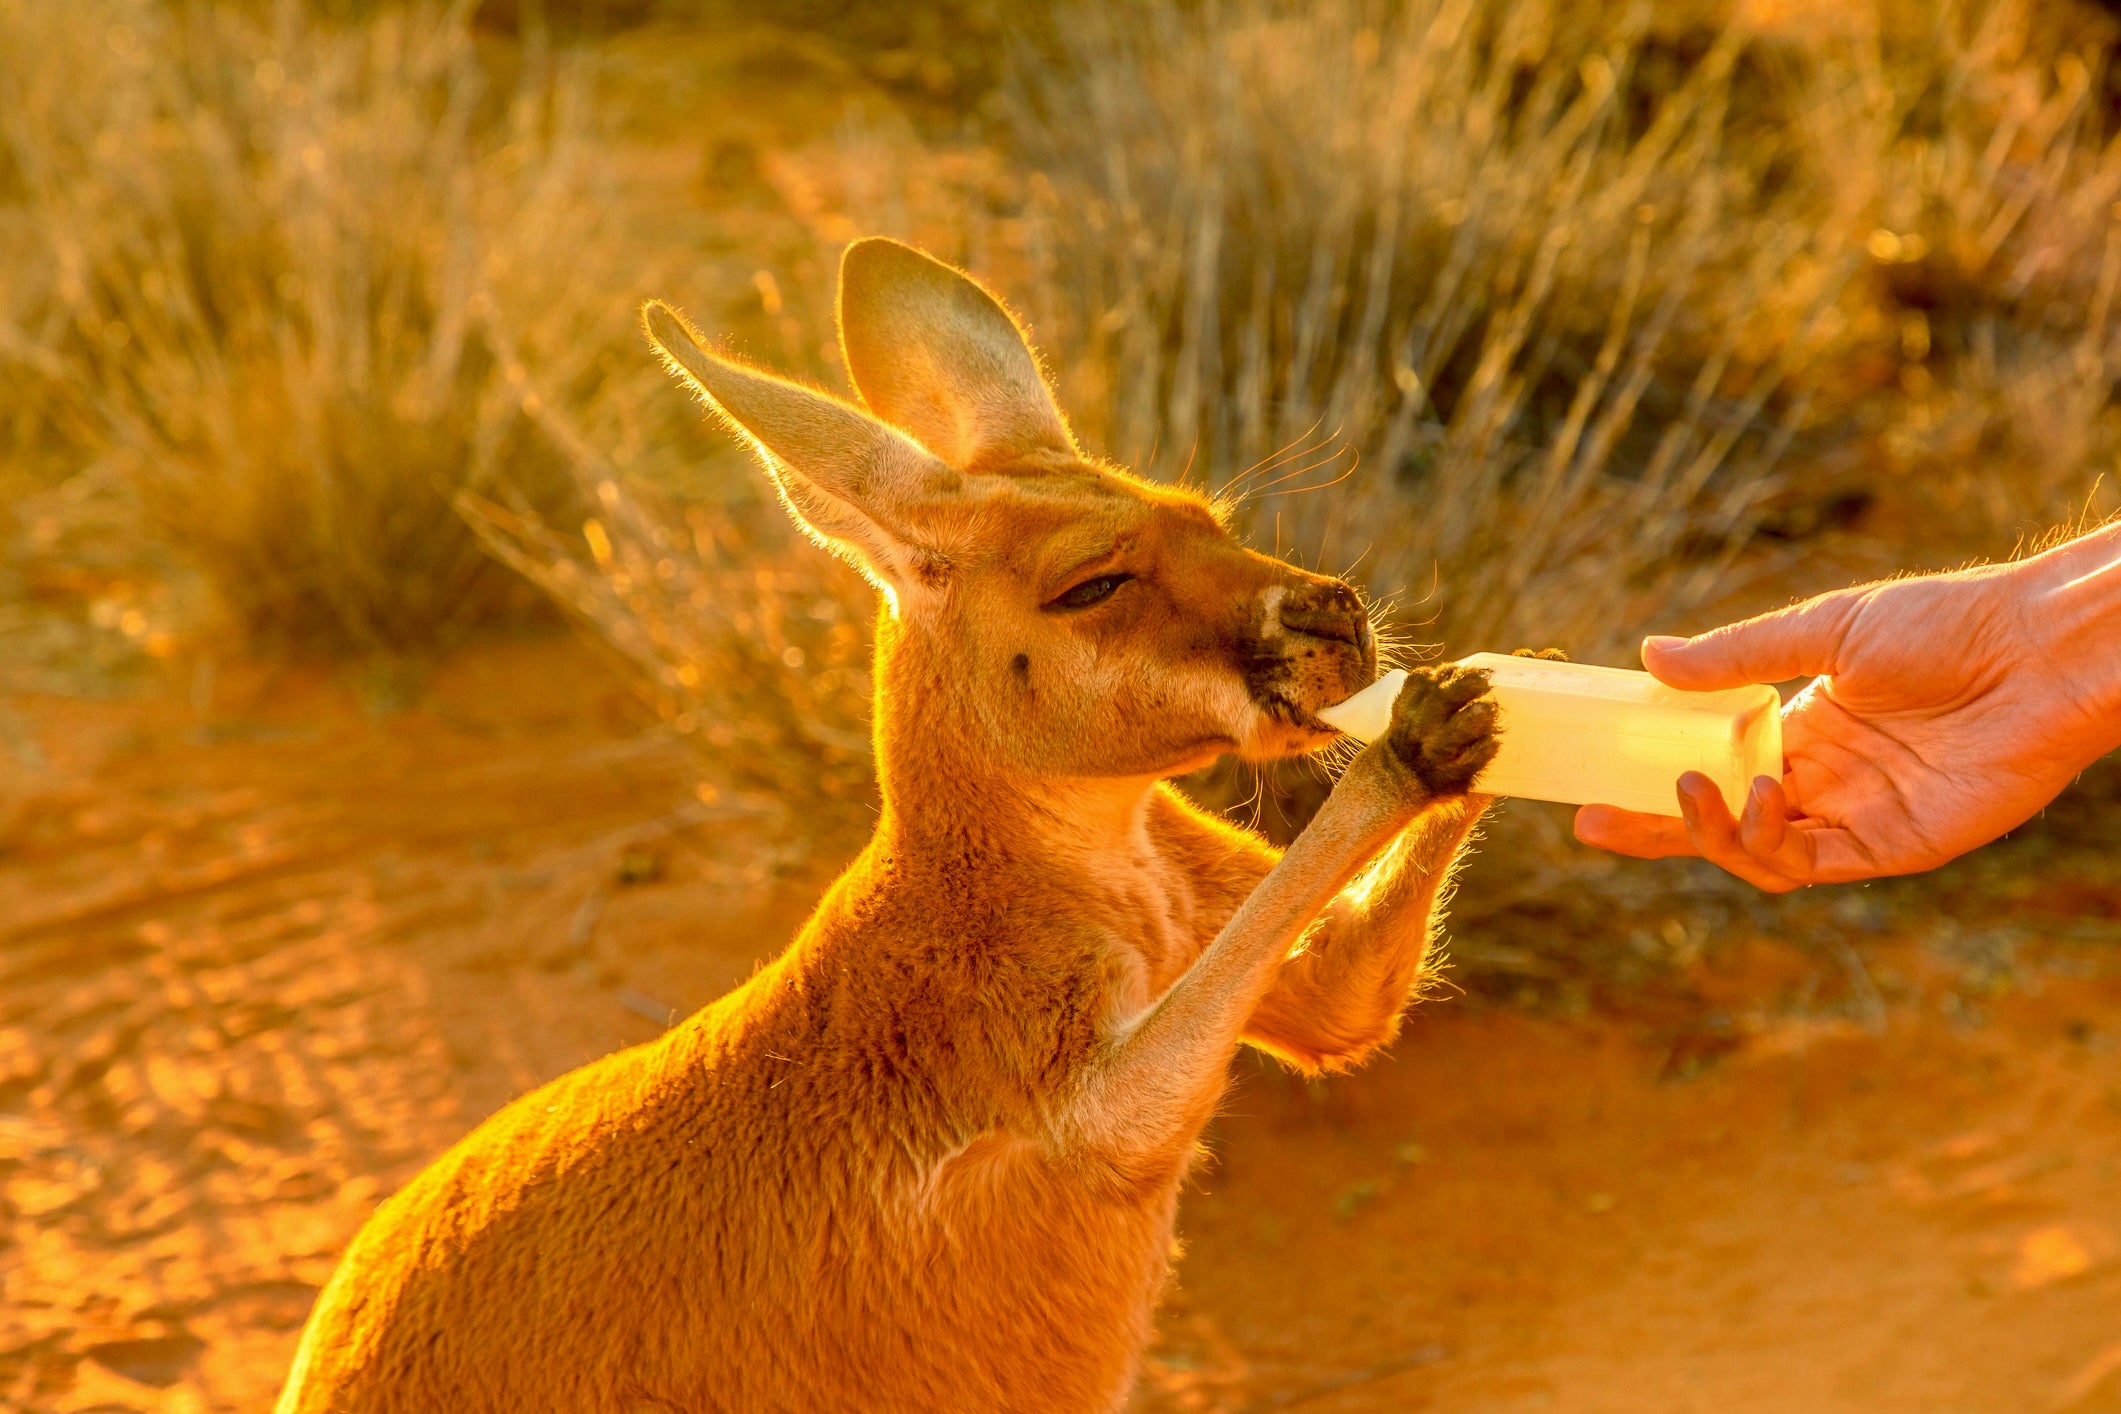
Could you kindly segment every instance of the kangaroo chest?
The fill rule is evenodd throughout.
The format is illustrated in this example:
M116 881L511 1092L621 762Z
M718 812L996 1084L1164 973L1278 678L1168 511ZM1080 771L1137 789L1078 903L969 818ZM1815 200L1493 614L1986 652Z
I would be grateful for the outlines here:
M1113 993L1109 1000L1116 1019L1137 1015L1155 1002L1198 956L1224 920L1207 917L1193 882L1178 864L1155 856L1115 864L1100 878L1098 929L1109 941Z

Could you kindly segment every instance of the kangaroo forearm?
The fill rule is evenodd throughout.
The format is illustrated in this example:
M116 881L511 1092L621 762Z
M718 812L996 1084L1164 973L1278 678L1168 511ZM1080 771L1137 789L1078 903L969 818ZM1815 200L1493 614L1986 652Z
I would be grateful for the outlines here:
M1228 1059L1296 941L1375 853L1389 842L1408 814L1402 789L1346 781L1192 965L1150 1010L1123 1028L1056 1128L1065 1147L1135 1155L1188 1146L1221 1092Z
M1416 819L1332 902L1305 938L1302 949L1286 963L1249 1022L1245 1038L1308 1073L1351 1066L1396 1034L1400 1017L1424 975L1438 919L1438 907L1484 804L1461 800L1439 804Z

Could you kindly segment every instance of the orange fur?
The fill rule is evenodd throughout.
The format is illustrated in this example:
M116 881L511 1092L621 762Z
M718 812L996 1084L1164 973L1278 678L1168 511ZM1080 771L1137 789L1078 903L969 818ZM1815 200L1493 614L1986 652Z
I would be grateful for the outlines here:
M1310 713L1368 681L1376 668L1367 622L1348 587L1240 548L1196 498L1081 458L1011 317L971 280L907 248L869 240L849 249L841 305L850 370L877 416L709 354L678 317L652 305L649 329L673 367L756 447L793 513L886 589L876 642L876 739L884 806L875 836L785 952L751 980L653 1042L580 1069L507 1106L387 1202L358 1235L311 1317L279 1411L1115 1409L1126 1397L1166 1273L1179 1187L1241 1039L1311 1070L1349 1065L1389 1038L1420 976L1438 895L1481 802L1465 788L1492 750L1492 712L1476 679L1444 669L1415 676L1386 741L1358 755L1313 826L1285 856L1190 805L1163 781L1233 750L1263 758L1314 749L1332 738Z

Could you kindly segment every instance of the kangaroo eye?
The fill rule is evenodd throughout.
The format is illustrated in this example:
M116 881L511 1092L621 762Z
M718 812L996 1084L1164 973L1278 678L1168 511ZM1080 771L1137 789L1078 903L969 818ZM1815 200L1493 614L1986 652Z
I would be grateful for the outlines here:
M1107 600L1121 585L1135 577L1129 574L1108 574L1082 582L1056 597L1048 607L1067 609L1085 608Z

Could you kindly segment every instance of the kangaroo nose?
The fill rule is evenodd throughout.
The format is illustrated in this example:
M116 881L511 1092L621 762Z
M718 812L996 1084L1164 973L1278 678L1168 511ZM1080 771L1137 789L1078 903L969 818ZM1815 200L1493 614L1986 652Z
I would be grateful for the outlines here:
M1366 654L1371 640L1371 629L1368 617L1354 591L1345 585L1333 584L1303 595L1291 594L1282 601L1279 619L1287 632L1346 644Z

